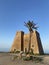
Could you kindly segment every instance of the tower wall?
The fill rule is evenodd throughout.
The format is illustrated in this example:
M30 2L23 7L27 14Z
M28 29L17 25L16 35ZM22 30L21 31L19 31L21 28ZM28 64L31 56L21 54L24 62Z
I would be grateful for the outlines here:
M23 52L23 40L24 32L20 31L21 32L17 32L15 36L15 38L13 44L11 48L11 51L14 51L15 48L17 51L21 51L22 50Z
M33 33L31 35L31 49L32 49L34 54L39 54L38 45L36 36L36 32L34 30Z
M29 34L24 34L24 52L25 50L28 51L29 43Z
M44 53L41 41L39 33L36 31L37 42L38 44L39 54L44 54Z
M31 49L33 49L33 53L36 54L43 54L44 52L43 53L42 43L41 42L39 33L37 31L33 31L32 35L31 36Z

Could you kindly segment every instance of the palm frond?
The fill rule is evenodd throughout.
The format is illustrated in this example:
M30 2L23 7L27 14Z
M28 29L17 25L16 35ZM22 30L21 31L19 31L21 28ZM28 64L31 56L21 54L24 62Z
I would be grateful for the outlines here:
M34 29L38 30L36 29L39 27L35 26L38 24L36 24L32 21L31 21L26 22L28 23L24 22L26 27L30 30L28 31L32 31Z

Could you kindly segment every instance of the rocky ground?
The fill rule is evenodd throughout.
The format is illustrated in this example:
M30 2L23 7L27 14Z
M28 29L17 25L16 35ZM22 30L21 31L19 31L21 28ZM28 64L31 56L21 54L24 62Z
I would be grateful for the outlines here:
M49 65L49 55L43 55L42 58L43 56L43 61L41 62L29 61L25 61L21 59L17 58L18 59L13 60L14 57L15 56L9 53L0 53L0 65Z

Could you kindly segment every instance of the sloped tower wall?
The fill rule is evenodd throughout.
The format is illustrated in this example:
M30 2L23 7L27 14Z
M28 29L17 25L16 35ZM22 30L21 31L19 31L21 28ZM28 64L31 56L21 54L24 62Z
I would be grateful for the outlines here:
M29 34L25 34L24 37L24 42L23 40L24 46L24 52L25 50L28 51L29 45Z
M22 50L23 52L23 40L24 32L20 31L16 33L13 44L10 50L11 52L15 50L13 49L16 49L16 51L21 51Z
M39 33L37 31L33 31L33 33L31 35L31 49L33 49L34 54L43 54L44 53L43 50L41 41Z

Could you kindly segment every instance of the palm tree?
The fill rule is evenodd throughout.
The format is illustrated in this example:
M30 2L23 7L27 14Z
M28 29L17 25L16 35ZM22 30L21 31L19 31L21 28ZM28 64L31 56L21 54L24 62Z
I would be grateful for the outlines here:
M36 30L37 28L36 24L32 21L28 21L27 24L25 21L24 24L28 29L30 33L29 42L28 53L30 51L31 43L31 34L35 28Z

